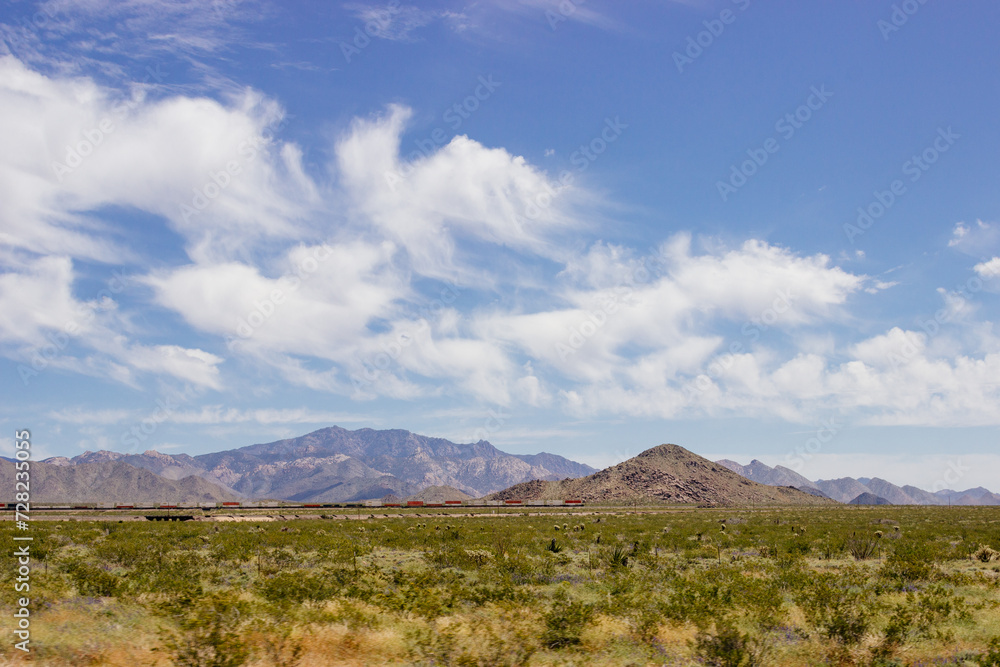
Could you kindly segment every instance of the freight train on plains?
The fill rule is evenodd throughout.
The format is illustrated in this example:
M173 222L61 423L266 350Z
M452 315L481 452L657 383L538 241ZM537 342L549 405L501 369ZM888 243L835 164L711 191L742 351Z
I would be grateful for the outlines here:
M251 509L273 509L280 510L303 509L372 508L380 507L393 508L492 507L528 506L532 507L565 506L582 506L584 502L578 499L552 500L513 500L448 500L438 503L411 500L394 503L372 500L336 503L296 503L277 501L234 501L207 503L172 503L150 504L98 503L31 503L31 509L43 511L60 510L193 510L197 509L205 511ZM6 503L6 510L15 510L15 503Z

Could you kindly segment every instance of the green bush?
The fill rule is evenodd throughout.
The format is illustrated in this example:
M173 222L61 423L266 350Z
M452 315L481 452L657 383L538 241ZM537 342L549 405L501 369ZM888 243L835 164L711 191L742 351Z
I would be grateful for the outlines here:
M177 629L163 631L163 643L174 664L184 667L238 667L244 664L249 656L249 650L239 633L247 606L230 594L214 593L201 598L175 600L165 608L176 623Z
M883 578L896 581L903 586L908 584L930 580L934 576L936 569L934 565L936 556L932 547L924 542L899 540L899 544L891 552L880 570L880 574Z
M64 565L64 569L71 579L79 595L93 597L114 597L123 589L123 580L104 568L78 560L74 560Z
M850 646L859 643L868 631L877 610L871 594L864 589L851 586L849 578L825 574L816 576L811 586L798 595L797 600L807 619L822 635L843 645Z
M764 651L762 644L754 640L750 635L741 633L735 626L725 620L716 625L715 631L711 633L704 631L699 632L694 641L694 652L703 663L715 667L756 667L762 664Z
M981 667L1000 667L1000 637L997 637L990 640L989 645L988 652L982 655L978 660L977 664Z
M582 631L592 618L595 611L593 605L571 599L565 591L561 590L556 593L550 606L543 616L545 628L542 637L543 645L554 650L579 644Z
M341 587L339 582L328 573L314 573L299 570L280 572L272 576L259 580L256 586L257 592L265 599L272 603L287 604L296 604L308 601L317 601L329 599L336 595Z

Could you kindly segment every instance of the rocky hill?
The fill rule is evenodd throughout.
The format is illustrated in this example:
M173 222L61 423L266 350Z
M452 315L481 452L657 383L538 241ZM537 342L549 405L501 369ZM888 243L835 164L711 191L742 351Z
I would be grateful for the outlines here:
M865 492L850 500L848 504L855 505L888 505L893 504L889 500L869 492Z
M69 465L57 463L31 462L31 501L38 503L108 503L125 504L218 502L238 500L237 495L201 477L191 476L176 480L167 479L147 470L137 468L120 461L106 460L97 462ZM14 480L14 463L0 460L0 476ZM13 502L14 487L5 484L4 502Z
M830 504L830 500L791 488L762 485L747 479L723 466L703 458L677 445L665 444L645 451L633 458L583 478L554 481L535 480L510 487L488 497L496 500L519 499L579 499L587 501L651 501L719 505L782 504Z
M196 475L249 498L268 498L307 502L338 502L378 499L390 494L406 498L430 486L451 486L472 497L479 497L525 480L536 479L552 480L591 474L595 469L553 454L515 455L502 452L486 441L468 444L457 444L444 439L421 436L404 430L348 430L334 426L295 438L196 456L162 454L151 450L139 455L110 452L87 453L59 463L71 465L100 461L120 462L172 478Z

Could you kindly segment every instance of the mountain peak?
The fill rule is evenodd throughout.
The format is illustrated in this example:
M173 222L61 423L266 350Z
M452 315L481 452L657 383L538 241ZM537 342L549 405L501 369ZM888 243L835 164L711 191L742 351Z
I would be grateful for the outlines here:
M184 455L131 457L126 461L158 472L170 462L177 474L198 474L250 497L263 496L292 500L334 502L381 498L389 494L402 498L428 486L453 487L474 497L479 497L518 482L533 478L552 479L581 476L592 473L594 469L553 454L513 455L499 450L485 440L461 445L442 438L424 436L401 429L380 430L365 428L351 431L335 425L292 438L190 457Z
M611 467L579 479L545 482L537 480L516 485L492 495L491 499L542 499L575 498L591 501L658 501L720 505L763 503L786 504L825 504L831 501L790 488L766 486L748 480L719 464L714 463L678 445L664 444L646 450L634 457Z

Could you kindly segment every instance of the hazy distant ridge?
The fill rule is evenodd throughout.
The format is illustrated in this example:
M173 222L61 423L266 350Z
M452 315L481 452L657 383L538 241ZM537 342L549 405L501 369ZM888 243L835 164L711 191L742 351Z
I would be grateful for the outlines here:
M926 491L910 485L900 487L883 479L863 477L859 478L846 477L837 479L812 481L780 465L772 468L755 459L749 465L742 465L734 461L724 459L716 462L753 481L763 484L779 486L791 485L801 489L811 488L820 490L829 497L843 503L865 504L866 500L881 499L891 504L904 505L1000 505L1000 496L982 487L963 491L945 490L934 492ZM856 502L860 497L861 503Z

